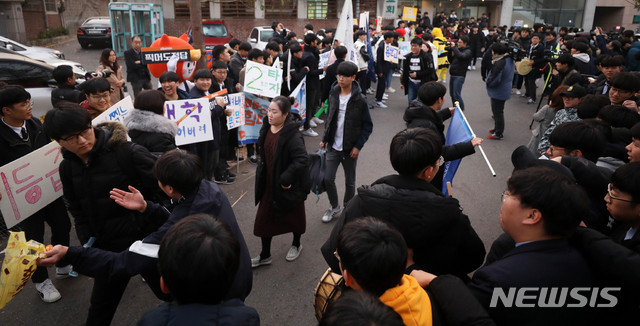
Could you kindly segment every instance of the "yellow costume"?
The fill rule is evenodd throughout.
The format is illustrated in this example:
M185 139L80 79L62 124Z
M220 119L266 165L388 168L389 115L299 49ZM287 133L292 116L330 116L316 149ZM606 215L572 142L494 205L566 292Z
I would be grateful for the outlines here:
M447 56L448 52L444 48L449 44L445 38L441 29L437 27L433 29L432 34L434 38L433 42L437 49L438 57L438 69L436 72L439 80L445 81L448 70L450 63Z

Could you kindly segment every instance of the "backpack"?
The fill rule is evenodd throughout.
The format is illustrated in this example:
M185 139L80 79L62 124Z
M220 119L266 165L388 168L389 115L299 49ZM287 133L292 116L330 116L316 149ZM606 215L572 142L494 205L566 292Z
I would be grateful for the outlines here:
M325 188L324 181L326 166L326 154L324 150L321 149L316 152L308 154L309 158L309 174L311 187L310 188L310 192L316 194L319 201L319 195L325 192Z

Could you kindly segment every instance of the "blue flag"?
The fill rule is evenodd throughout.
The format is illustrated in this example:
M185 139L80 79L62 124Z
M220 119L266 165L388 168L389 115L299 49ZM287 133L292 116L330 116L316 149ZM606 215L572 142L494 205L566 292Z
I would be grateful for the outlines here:
M377 76L375 72L375 65L374 58L375 54L373 53L372 52L371 42L370 38L369 25L368 21L364 25L364 29L367 34L366 45L367 43L367 51L369 55L368 68L367 75L372 82L377 82ZM367 20L368 20L368 16L367 15Z
M474 138L470 128L464 119L459 108L456 108L453 115L447 132L445 145L451 145L469 141ZM457 160L445 162L444 167L442 192L448 197L448 193L446 183L452 181L462 159L457 159Z

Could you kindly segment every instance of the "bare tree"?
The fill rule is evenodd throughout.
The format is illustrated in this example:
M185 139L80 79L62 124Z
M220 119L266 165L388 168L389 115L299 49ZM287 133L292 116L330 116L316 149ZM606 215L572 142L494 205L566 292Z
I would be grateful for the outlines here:
M192 33L193 47L201 50L201 56L197 63L196 69L200 69L207 68L206 61L204 38L203 31L202 21L201 6L201 0L189 0L190 17L191 29Z

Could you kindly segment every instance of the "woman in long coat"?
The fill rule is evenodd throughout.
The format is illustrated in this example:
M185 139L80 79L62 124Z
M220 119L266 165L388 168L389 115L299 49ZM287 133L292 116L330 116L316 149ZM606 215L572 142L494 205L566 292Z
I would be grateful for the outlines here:
M110 70L111 72L110 76L105 78L110 83L112 91L110 97L112 106L124 98L123 86L125 83L125 79L123 78L122 67L118 64L116 54L112 49L107 48L103 50L99 61L100 63L96 70L96 74L105 70Z
M252 259L252 266L257 267L263 265L271 264L272 260L270 249L272 236L293 232L293 240L292 245L286 256L287 262L297 259L302 248L300 239L306 228L306 217L304 204L310 184L308 168L308 157L303 138L298 129L302 124L296 116L290 112L293 99L282 96L276 96L270 104L267 115L264 119L257 145L257 152L260 157L256 173L255 194L256 204L259 204L254 227L254 235L262 238L262 250L259 256Z

